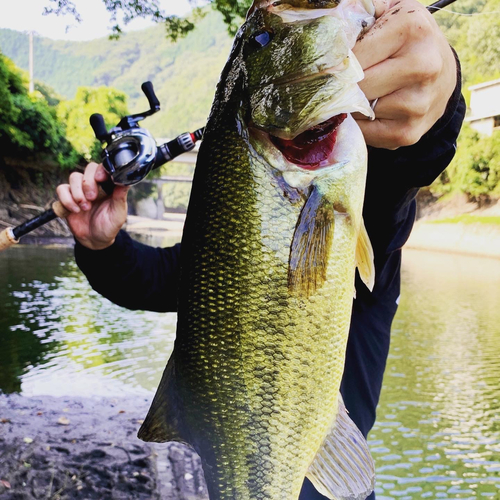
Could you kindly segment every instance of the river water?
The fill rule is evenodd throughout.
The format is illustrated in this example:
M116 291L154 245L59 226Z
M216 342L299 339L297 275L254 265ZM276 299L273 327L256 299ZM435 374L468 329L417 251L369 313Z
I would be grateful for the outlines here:
M406 250L404 254L402 295L399 310L393 325L392 342L377 421L369 440L377 468L377 498L405 500L425 498L500 499L500 260ZM0 391L6 393L20 392L25 395L136 396L150 397L158 382L172 347L175 334L175 315L128 311L113 305L92 291L75 265L70 250L26 247L10 249L0 255Z

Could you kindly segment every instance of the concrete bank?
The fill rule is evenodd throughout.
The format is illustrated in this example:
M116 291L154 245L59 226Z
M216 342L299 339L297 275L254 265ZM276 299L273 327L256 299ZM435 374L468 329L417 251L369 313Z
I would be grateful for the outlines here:
M477 223L473 224L453 223L444 223L426 222L422 221L416 223L405 248L434 251L456 253L486 257L500 258L500 226L491 224Z

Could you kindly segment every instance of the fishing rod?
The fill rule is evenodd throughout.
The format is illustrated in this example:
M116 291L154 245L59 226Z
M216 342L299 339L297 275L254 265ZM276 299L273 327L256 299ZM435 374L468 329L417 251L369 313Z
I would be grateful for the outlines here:
M156 169L180 155L193 149L197 141L201 140L204 128L199 129L192 133L185 133L166 143L158 146L149 131L138 126L138 122L160 110L160 104L156 96L151 82L144 82L141 87L149 102L150 109L143 113L123 117L116 127L108 132L102 114L93 114L90 118L90 123L97 138L102 142L107 142L107 146L102 151L102 164L110 176L109 180L101 184L98 199L105 197L111 194L115 185L133 185L143 180L151 170ZM4 229L0 234L0 252L19 242L20 238L47 223L57 218L65 218L72 213L59 202L55 201L50 209L17 227ZM426 7L431 14L453 3L456 0L439 0Z
M174 139L159 146L148 130L139 127L138 122L152 115L160 110L160 104L156 96L151 82L144 82L141 87L148 100L150 107L149 111L123 117L117 125L108 132L102 115L95 113L90 118L90 123L98 140L108 143L102 152L102 163L104 168L110 176L109 180L100 185L98 200L112 194L115 185L128 186L133 185L143 180L149 173L180 155L193 149L197 141L201 140L204 129L201 128L192 133L183 133ZM3 230L0 234L0 252L19 242L20 238L47 223L57 218L65 218L72 213L57 201L52 204L50 209L20 225L16 227Z
M427 10L432 14L444 8L452 3L453 3L457 0L438 0L432 4L427 6Z

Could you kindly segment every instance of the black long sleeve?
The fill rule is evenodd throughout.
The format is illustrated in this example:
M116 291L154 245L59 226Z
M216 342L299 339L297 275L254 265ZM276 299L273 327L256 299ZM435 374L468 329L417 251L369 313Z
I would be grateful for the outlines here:
M465 102L461 94L461 81L459 72L455 90L448 103L445 113L427 133L414 145L393 150L380 149L368 147L368 172L363 214L365 223L375 254L376 283L374 291L369 300L381 299L393 301L399 296L399 280L400 250L408 239L415 220L416 210L416 196L420 187L429 185L441 174L451 161L456 151L456 142L465 114Z
M156 248L142 244L134 240L124 231L120 231L113 245L104 250L94 251L88 249L77 242L75 246L75 256L77 264L89 281L92 287L102 295L118 305L135 310L148 310L160 312L173 312L177 310L177 286L179 274L179 263L180 244L166 248Z
M430 184L446 167L454 156L456 140L465 114L465 104L460 93L460 77L457 86L448 104L445 114L417 144L392 151L370 148L367 183L363 213L365 224L375 253L375 287L371 294L357 275L356 284L357 296L353 303L352 318L349 333L341 391L351 417L365 437L374 425L390 343L391 327L397 308L400 292L401 249L409 236L414 223L416 211L416 196L419 187Z

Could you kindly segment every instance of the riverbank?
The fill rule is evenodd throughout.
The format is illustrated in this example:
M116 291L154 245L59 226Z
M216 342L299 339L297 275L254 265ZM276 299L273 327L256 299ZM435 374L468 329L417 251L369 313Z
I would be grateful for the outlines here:
M500 201L481 207L459 197L447 202L420 200L418 218L405 248L464 254L487 257L500 258ZM163 247L173 245L181 240L185 217L185 214L175 213L165 213L162 220L130 215L124 228L137 240L149 245ZM45 227L46 233L34 232L35 236L29 235L21 241L26 244L69 246L73 245L73 240L64 222L57 220L50 224L56 225L56 230L52 227ZM0 230L9 223L2 221L2 209L0 203ZM10 223L21 223L18 219L10 219ZM24 207L25 212L34 207Z
M206 500L207 496L199 457L188 448L178 443L155 444L142 442L136 437L137 431L151 403L143 398L119 398L115 399L87 398L24 397L17 395L0 395L0 500L65 499L119 499Z
M405 248L453 253L486 257L500 258L500 203L487 210L473 210L469 212L452 212L448 210L439 210L429 212L416 222ZM183 214L165 214L165 219L162 221L133 216L129 216L126 228L133 238L150 245L163 247L177 243L181 238L184 219Z
M500 259L500 224L490 224L471 219L469 223L466 219L462 221L450 222L442 221L424 221L416 223L405 248L452 253Z
M443 252L486 257L500 258L500 201L489 203L483 206L467 201L465 197L458 196L451 200L426 203L424 200L420 199L418 218L405 248Z

